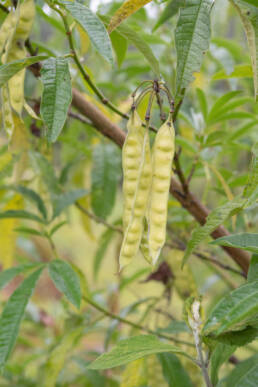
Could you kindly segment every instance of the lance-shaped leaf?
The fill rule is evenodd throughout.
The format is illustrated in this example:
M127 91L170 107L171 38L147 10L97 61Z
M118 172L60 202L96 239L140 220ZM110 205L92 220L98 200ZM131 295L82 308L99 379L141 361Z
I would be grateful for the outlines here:
M203 334L207 335L211 333L216 336L230 330L239 330L258 321L258 305L257 301L258 293L258 281L253 281L243 285L226 296L215 306L203 327Z
M126 364L130 362L144 357L151 354L169 352L175 353L184 354L180 349L170 344L167 344L159 340L156 336L150 335L141 335L139 336L135 336L121 341L109 352L102 355L93 362L88 368L93 369L107 369L115 367Z
M148 3L152 1L150 0L126 0L122 5L115 13L113 17L111 19L108 29L109 32L112 32L118 26L126 19L131 15Z
M106 144L101 144L95 147L93 155L93 166L91 175L92 187L91 203L95 214L98 216L105 218L110 214L114 205L116 196L117 184L121 176L121 164L120 155L114 145L104 143Z
M227 344L218 343L212 353L210 361L210 372L211 382L212 382L214 386L216 386L218 382L218 374L219 370L223 363L225 363L234 352L236 350L236 346L226 345Z
M236 365L236 366L233 370L229 375L229 376L222 380L222 385L226 387L252 387L257 386L258 374L258 354L257 354L243 361Z
M81 26L85 30L89 37L93 45L96 49L108 62L112 64L113 62L112 45L109 36L105 27L101 20L87 7L79 2L75 2L63 1L62 3L65 8Z
M256 253L258 253L258 234L246 233L240 233L242 234L237 234L231 235L224 237L219 238L212 242L210 244L214 244L222 246L234 247L239 248Z
M49 57L45 56L32 56L34 57L30 57L19 60L14 61L0 66L0 87L1 87L8 81L17 73L23 69L31 65L47 59Z
M198 226L193 232L190 240L188 243L183 259L183 263L184 265L190 255L193 251L201 242L204 239L210 234L228 218L236 213L242 209L244 205L245 201L244 199L238 197L228 202L212 211L208 216L206 222L204 226Z
M51 262L48 267L50 276L54 283L57 289L61 291L67 298L70 302L78 308L80 307L81 297L80 283L79 279L77 275L72 268L67 262L58 259Z
M24 210L8 210L0 213L0 219L15 218L19 219L23 219L32 220L41 223L45 223L45 219L43 219L32 213Z
M83 189L79 189L77 190L73 190L59 195L53 196L52 200L53 206L53 214L52 219L60 215L63 210L69 206L73 204L79 199L86 195L88 191Z
M258 197L258 143L257 143L253 146L252 151L252 160L251 165L250 172L247 184L244 191L244 197L248 198L248 200L246 204L246 207L250 206L255 203Z
M254 83L255 95L256 101L258 98L258 9L257 5L258 5L256 0L254 6L252 1L235 0L231 0L232 4L234 5L238 12L241 18L245 31L247 38L250 51L253 70L254 78Z
M133 44L142 54L149 64L154 73L159 77L160 76L159 63L153 52L151 48L142 37L140 33L136 32L133 28L129 27L126 23L124 23L117 27L116 31L129 41L129 43ZM107 24L109 22L110 18L105 15L105 16L101 15L101 19Z
M193 385L189 376L187 372L182 365L180 361L176 355L171 353L163 353L157 355L162 367L163 374L167 382L169 387L174 387L172 386L181 387L193 387Z
M0 289L1 289L7 285L12 279L21 273L24 273L34 268L38 267L39 264L35 263L27 263L29 264L24 264L5 270L0 272Z
M210 15L212 0L185 0L185 7L180 9L180 16L177 25L175 36L177 55L177 65L176 88L176 104L180 101L184 93L190 82L194 80L193 73L199 71L201 66L203 54L206 52L209 46L210 36Z
M247 278L249 282L251 281L258 280L258 254L254 254L251 259L251 260L248 272L248 278Z
M25 279L19 287L13 292L3 310L2 314L0 318L0 366L2 367L7 360L15 344L19 329L20 324L26 307L41 273L44 268L40 268Z
M153 29L153 31L154 31L175 15L176 15L180 7L182 7L183 3L182 0L169 0L167 4L159 19Z
M49 58L43 65L41 72L41 78L44 86L43 91L41 105L40 109L41 115L47 127L47 138L49 142L55 142L57 139L65 123L69 107L72 99L71 82L68 63L67 59L60 57L58 58Z

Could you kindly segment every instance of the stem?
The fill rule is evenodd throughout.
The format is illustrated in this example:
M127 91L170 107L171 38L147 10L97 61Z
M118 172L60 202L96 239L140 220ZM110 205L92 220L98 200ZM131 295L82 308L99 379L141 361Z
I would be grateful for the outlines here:
M104 308L93 300L94 299L83 296L84 301L91 305L93 307L97 310L109 317L113 319L117 320L136 329L141 330L147 333L152 334L170 341L172 341L179 344L183 344L189 346L194 347L194 344L181 340L172 337L161 333L159 333L141 325L133 322L120 316L113 313ZM192 361L197 362L192 357L187 355L187 357L191 359Z
M202 349L202 345L201 340L199 334L199 332L194 330L193 333L195 341L197 354L200 367L202 371L203 376L207 387L213 387L212 383L211 383L208 372L203 356Z
M103 104L109 107L110 109L123 118L128 119L130 119L128 115L122 112L111 103L105 96L102 92L94 83L82 65L76 52L73 40L72 33L70 30L67 20L66 16L64 14L60 9L54 8L59 14L61 17L63 21L65 29L68 39L69 45L73 59L77 66L82 76L87 83L91 88L95 94Z

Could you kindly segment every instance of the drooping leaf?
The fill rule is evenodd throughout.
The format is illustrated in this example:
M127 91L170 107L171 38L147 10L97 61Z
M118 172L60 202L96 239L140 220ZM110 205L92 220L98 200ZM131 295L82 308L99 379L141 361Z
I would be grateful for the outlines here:
M44 368L43 387L55 387L57 380L59 374L65 365L65 361L68 356L78 340L78 339L82 332L82 326L66 334L61 340L57 346L53 349L48 358Z
M239 248L256 253L258 253L258 234L246 233L242 233L238 234L235 234L219 238L212 242L210 243L216 245L234 247Z
M130 27L125 23L124 23L117 27L116 31L124 37L140 51L149 64L155 75L156 74L159 78L160 74L159 63L152 50L150 47L142 37L140 33L135 31L134 29ZM106 16L101 15L102 20L107 24L109 22L110 18Z
M167 4L160 17L154 27L153 30L154 31L175 15L176 15L179 9L183 4L182 0L169 0Z
M176 105L181 99L185 90L194 78L192 73L200 71L203 55L207 50L209 46L210 34L210 14L212 2L209 0L185 0L185 7L180 9L180 16L177 25L175 36L177 55L177 65L176 88Z
M44 86L43 91L40 109L41 116L47 127L47 133L46 135L49 142L55 142L57 139L65 123L69 107L72 99L71 82L68 63L67 59L61 57L57 58L50 58L46 61L45 61L41 70L41 78Z
M98 246L94 259L94 263L93 268L94 277L96 280L101 266L102 261L105 255L107 249L114 235L114 231L111 229L107 229L101 236L99 241Z
M21 194L22 195L35 203L38 209L42 216L46 219L47 217L47 211L44 203L42 199L39 194L35 192L35 191L24 186L5 186L2 188L8 188L6 189L12 190Z
M123 36L117 31L113 31L110 35L110 38L116 55L118 67L120 68L125 58L127 51L128 46L127 39Z
M249 282L253 281L258 280L258 254L253 254L253 256L252 256L248 272L248 276L247 278Z
M67 262L58 259L51 261L48 267L50 276L54 283L57 289L61 291L67 298L70 302L78 308L80 307L81 297L80 283L79 279L77 275L72 268Z
M236 350L236 346L232 346L220 343L219 342L212 353L210 361L210 375L212 384L215 386L217 385L219 379L218 376L219 370L223 363L225 363L234 352Z
M240 330L258 320L258 305L257 301L258 291L258 281L252 281L241 286L224 297L213 309L203 327L203 335L211 334L215 336L219 335L230 330Z
M229 375L229 376L222 380L223 386L228 387L253 387L257 385L258 375L258 356L257 354L243 361L236 365L236 366L233 370Z
M134 13L145 5L149 3L151 0L126 0L121 6L115 13L113 17L111 18L110 23L108 29L109 33L110 33L115 29L125 20Z
M4 288L13 278L22 273L24 273L38 266L38 264L32 263L27 263L29 264L24 264L16 266L6 270L0 272L0 289Z
M31 65L45 60L48 59L48 56L34 56L32 57L28 57L23 59L10 62L1 66L0 67L0 87L1 87L7 82L17 73L23 69Z
M108 34L104 25L101 21L89 8L82 4L78 2L61 1L65 8L81 26L87 33L93 45L96 49L109 63L113 64L113 58L111 42Z
M55 173L53 166L46 157L44 157L41 153L37 152L30 152L30 154L34 168L35 168L36 172L42 176L42 179L51 195L51 196L55 197L55 195L58 195L62 193L62 191Z
M86 195L88 193L87 190L81 189L77 189L79 190L74 190L55 196L57 197L52 198L53 206L53 212L52 219L60 215L63 210L69 206L73 204L79 199Z
M216 229L220 225L228 218L236 213L241 210L245 202L245 200L236 196L232 201L228 201L223 205L213 210L207 217L206 222L204 226L198 226L193 232L190 240L188 243L187 248L185 252L183 260L183 264L186 262L190 255L193 251L200 243L204 239Z
M91 202L94 213L98 216L105 218L110 214L113 208L115 201L117 187L117 183L120 178L120 171L121 167L120 160L120 155L114 145L104 143L106 144L100 144L95 147L93 154L93 166L91 175L92 189Z
M158 358L162 366L163 374L167 382L169 387L193 387L193 384L186 370L185 370L177 356L171 353L162 353L157 355Z
M258 95L258 7L250 3L250 1L236 0L230 0L235 7L239 14L243 24L248 42L249 47L250 51L253 71L254 77L254 84L255 98L257 101Z
M32 220L41 223L45 223L45 220L34 214L28 211L22 210L9 210L1 212L0 213L0 219L10 219L12 218Z
M161 342L156 336L150 335L141 335L139 336L135 336L128 339L122 340L109 352L102 355L93 362L88 368L93 369L107 369L119 366L144 357L151 354L167 352L178 353L183 353L180 349L172 345Z
M2 314L0 318L0 367L4 366L7 360L10 355L15 344L19 329L20 324L26 307L41 273L44 268L40 268L25 279L19 287L13 292L3 310Z
M14 229L18 226L19 222L16 218L1 218L1 214L7 213L10 211L20 211L23 207L23 200L20 194L16 194L7 202L4 208L3 207L4 212L0 213L0 247L1 255L0 259L4 269L8 268L12 266L15 254L16 246L16 241L17 235Z

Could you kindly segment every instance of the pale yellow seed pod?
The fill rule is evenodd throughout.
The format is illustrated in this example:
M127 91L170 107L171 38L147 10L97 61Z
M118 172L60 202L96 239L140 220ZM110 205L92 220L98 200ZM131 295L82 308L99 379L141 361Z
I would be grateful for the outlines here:
M133 112L132 116L128 125L128 134L123 152L124 187L124 192L125 202L123 223L124 227L124 237L121 249L119 261L120 265L120 269L127 265L136 255L139 249L143 231L143 220L146 210L148 201L151 178L151 167L150 146L148 129L143 128L137 113Z
M153 264L155 264L160 254L160 252L165 242L166 236L167 212L167 207L170 183L175 146L174 142L175 140L174 130L171 118L169 118L159 129L155 139L152 155L152 166L153 172L150 197L150 202L148 211L149 231L149 249Z
M1 26L0 31L0 55L1 55L6 45L7 41L10 36L10 32L13 28L13 24L15 27L15 16L13 12L10 12L5 19Z
M13 133L14 128L14 124L11 107L9 98L9 94L7 85L6 84L2 86L1 91L2 110L3 124L5 130L9 138L11 138Z

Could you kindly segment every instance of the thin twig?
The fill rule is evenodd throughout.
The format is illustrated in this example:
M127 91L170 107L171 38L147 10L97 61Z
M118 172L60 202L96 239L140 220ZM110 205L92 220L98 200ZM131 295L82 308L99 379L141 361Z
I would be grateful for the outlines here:
M103 219L95 215L83 207L80 203L76 202L75 205L77 208L87 216L94 220L96 222L100 224L102 224L112 230L121 233L123 233L122 229L119 227L114 226L107 222Z
M189 186L191 180L194 174L198 160L198 157L196 157L193 163L192 167L188 176L186 180L187 186Z
M68 116L77 120L78 120L83 123L89 125L93 127L95 127L93 123L85 118L85 117L78 113L75 113L71 111L69 111L68 114Z
M183 170L182 170L180 161L179 156L181 152L181 148L180 147L180 151L175 153L174 159L175 171L175 172L178 176L183 188L185 194L187 195L189 191L187 182L184 175Z
M195 346L194 344L181 340L175 338L152 330L148 328L133 322L120 316L113 313L104 308L93 300L94 299L83 296L84 301L88 303L93 307L102 313L111 318L115 320L117 320L136 329L141 330L147 333L152 334L164 339L175 342L176 343L185 345L193 347ZM195 360L190 356L186 356L189 358L193 361L195 362Z

